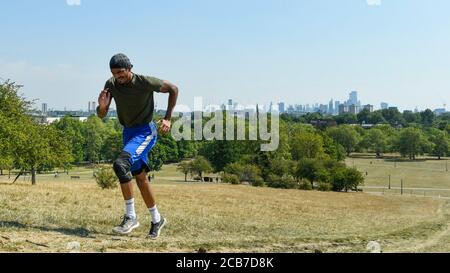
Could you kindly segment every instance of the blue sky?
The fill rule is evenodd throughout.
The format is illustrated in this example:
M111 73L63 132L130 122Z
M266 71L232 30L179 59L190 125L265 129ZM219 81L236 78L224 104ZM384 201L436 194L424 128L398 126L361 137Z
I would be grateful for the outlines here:
M331 98L343 101L351 90L358 90L361 101L379 106L379 102L385 101L404 109L438 108L449 102L450 78L450 0L236 0L132 0L128 1L110 0L49 0L45 1L17 0L2 2L1 7L0 27L2 35L0 46L0 78L13 80L24 85L23 92L28 99L39 99L37 105L46 101L51 109L86 109L88 101L96 100L99 92L110 75L108 65L111 55L120 52L127 54L134 64L136 73L155 76L171 81L180 87L179 103L192 106L195 97L203 97L205 103L223 103L230 97L244 105L283 101L288 104L327 103ZM157 94L158 109L165 107L167 98Z

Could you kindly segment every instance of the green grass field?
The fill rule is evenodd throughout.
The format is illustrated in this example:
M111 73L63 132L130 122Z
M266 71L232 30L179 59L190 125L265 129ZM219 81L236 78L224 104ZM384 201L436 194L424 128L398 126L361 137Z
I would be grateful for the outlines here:
M177 172L174 165L164 167L162 172L156 173L154 184L160 210L169 221L159 240L153 241L146 238L151 217L138 193L136 207L141 226L128 236L118 236L111 233L112 227L119 223L124 207L119 188L111 190L101 190L92 179L92 170L73 170L81 179L70 179L71 173L55 178L50 175L39 176L37 185L32 187L27 179L21 179L13 186L7 176L0 177L0 252L68 252L67 244L74 241L81 242L81 252L195 252L201 247L210 252L313 252L317 250L324 252L366 252L367 242L374 240L380 242L384 252L450 252L450 202L443 200L415 196L377 195L366 193L327 193L311 191L287 190L209 183L185 183L183 174ZM439 187L446 185L441 180ZM356 162L365 163L363 158Z
M422 158L412 161L399 158L393 155L389 155L384 159L377 159L371 155L358 154L351 158L346 159L347 166L354 166L364 174L365 180L364 186L368 187L368 191L380 191L380 189L375 189L371 187L389 187L389 176L391 183L393 190L384 192L400 193L401 181L403 180L404 193L418 195L450 197L450 161L446 158L441 160Z

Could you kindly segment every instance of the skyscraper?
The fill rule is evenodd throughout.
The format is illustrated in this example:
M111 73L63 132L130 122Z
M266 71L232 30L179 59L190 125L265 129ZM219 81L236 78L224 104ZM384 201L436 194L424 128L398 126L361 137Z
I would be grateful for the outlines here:
M279 111L280 113L284 113L285 111L285 103L284 102L280 102L279 105Z
M332 114L338 115L339 113L339 111L340 101L335 101L334 113Z
M334 114L334 109L333 107L334 103L332 98L329 103L328 112L330 114Z
M388 109L389 106L388 103L382 102L381 105L381 109Z
M358 105L358 98L357 91L352 91L349 95L348 105L350 106L353 105Z
M47 103L42 103L42 114L46 114L47 112L47 105L48 107Z

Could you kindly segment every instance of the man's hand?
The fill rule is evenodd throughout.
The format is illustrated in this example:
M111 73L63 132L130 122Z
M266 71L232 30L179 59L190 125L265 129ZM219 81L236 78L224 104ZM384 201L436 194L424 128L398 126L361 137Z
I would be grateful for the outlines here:
M111 100L111 93L110 95L109 90L108 88L104 90L100 93L98 100L99 107L102 109L107 109L109 107Z
M97 109L97 114L99 118L104 118L107 114L109 107L111 103L112 97L110 93L108 88L101 92L98 99L98 103L99 105Z
M171 125L171 121L167 119L162 119L157 122L159 129L159 130L162 134L166 134L170 131Z

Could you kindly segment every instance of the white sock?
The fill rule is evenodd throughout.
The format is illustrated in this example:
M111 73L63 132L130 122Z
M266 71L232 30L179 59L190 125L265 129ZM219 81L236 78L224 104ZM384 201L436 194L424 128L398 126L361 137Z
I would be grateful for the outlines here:
M136 219L136 216L134 202L134 198L125 201L126 207L126 215L131 218Z
M154 207L150 208L149 209L152 219L152 223L154 223L155 224L160 222L161 221L161 217L159 212L156 206L156 204Z

